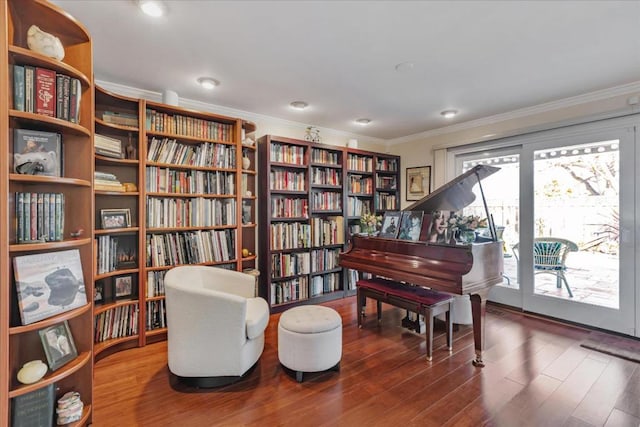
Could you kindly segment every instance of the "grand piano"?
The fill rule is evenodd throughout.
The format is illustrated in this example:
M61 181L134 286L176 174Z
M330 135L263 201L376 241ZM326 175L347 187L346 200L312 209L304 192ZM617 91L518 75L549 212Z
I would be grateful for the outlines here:
M339 264L343 267L370 273L404 283L426 287L436 290L460 295L469 294L471 303L475 350L475 357L473 364L480 367L484 366L482 358L486 297L492 286L502 282L503 278L503 244L498 241L495 225L488 209L480 181L500 169L485 165L478 165L440 187L430 194L406 208L405 211L424 211L423 225L420 240L416 242L393 239L353 236L347 249L339 258ZM486 213L490 237L470 244L427 243L427 233L432 213L436 211L459 211L473 202L476 198L472 190L475 185L479 185Z

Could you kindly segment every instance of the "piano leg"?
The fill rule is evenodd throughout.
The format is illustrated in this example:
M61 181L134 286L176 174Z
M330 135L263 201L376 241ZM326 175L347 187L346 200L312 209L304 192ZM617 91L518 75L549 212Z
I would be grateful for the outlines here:
M474 366L481 367L485 367L482 357L482 353L484 345L484 323L486 308L486 299L488 291L483 292L470 295L472 314L474 341L476 357L472 362Z

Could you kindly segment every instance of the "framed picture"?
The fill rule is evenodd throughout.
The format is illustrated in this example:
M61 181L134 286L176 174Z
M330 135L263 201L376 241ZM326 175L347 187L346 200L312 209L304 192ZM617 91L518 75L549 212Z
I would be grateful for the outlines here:
M115 297L118 298L130 298L133 293L133 286L134 280L132 275L128 275L124 276L119 276L114 279Z
M23 326L82 306L87 304L87 299L79 250L71 250L41 253L14 257L13 261L19 311Z
M451 238L450 231L448 227L448 223L451 215L451 211L434 211L431 215L431 221L429 225L428 237L427 241L433 243L449 243Z
M419 241L422 228L423 212L421 211L403 211L402 214L398 239L404 240Z
M14 172L20 174L53 176L58 177L62 176L63 170L62 166L63 162L62 142L60 134L51 132L39 131L23 129L14 129L13 151L14 155Z
M431 189L431 166L425 166L421 167L406 168L406 201L416 201L421 199L430 193Z
M130 213L130 209L103 209L100 211L101 217L101 221L102 229L126 228L131 226Z
M119 270L135 268L137 267L137 244L136 235L121 235L116 237L112 237L116 240L117 249L116 254L116 266Z
M400 227L402 213L398 211L387 211L384 215L381 231L378 237L395 239L397 237Z
M39 334L42 342L49 367L52 371L56 370L77 357L77 351L67 320L62 323L58 324L39 330Z
M105 291L103 282L96 282L94 288L94 303L101 304L104 302L105 298L104 291Z

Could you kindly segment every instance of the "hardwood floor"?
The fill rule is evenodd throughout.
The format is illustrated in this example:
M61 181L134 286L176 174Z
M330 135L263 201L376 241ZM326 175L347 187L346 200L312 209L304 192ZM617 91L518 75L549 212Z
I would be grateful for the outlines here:
M404 312L385 304L381 326L376 323L373 304L369 304L363 329L356 328L355 297L325 304L336 309L343 317L343 354L340 373L331 371L306 375L304 383L299 383L280 366L277 357L277 326L279 314L272 315L266 334L265 350L255 370L243 381L220 389L198 390L171 387L166 360L166 341L117 353L97 362L95 369L94 405L94 426L111 426L360 426L640 426L640 364L579 347L590 331L523 315L490 305L487 309L485 368L476 368L470 363L474 355L472 329L465 325L454 333L453 353L446 352L443 324L436 324L433 361L427 363L424 337L399 327Z

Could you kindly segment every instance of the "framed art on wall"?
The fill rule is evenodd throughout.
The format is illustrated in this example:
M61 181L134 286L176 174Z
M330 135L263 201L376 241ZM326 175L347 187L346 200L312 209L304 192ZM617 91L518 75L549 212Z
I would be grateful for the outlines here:
M406 168L406 201L416 201L421 199L430 193L431 189L431 166L424 166L420 167Z

